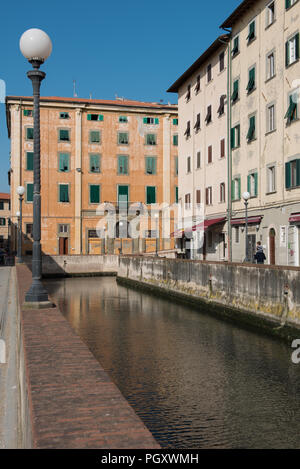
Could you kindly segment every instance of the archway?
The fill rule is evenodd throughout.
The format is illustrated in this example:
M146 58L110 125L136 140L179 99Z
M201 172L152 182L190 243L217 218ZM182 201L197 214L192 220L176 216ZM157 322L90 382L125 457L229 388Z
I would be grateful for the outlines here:
M276 245L275 241L276 239L276 233L274 228L271 228L269 232L269 261L271 265L275 265L276 263L275 247Z

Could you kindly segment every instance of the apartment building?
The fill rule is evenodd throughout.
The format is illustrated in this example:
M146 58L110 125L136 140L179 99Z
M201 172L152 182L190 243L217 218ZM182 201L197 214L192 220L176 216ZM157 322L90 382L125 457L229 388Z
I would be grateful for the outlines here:
M244 261L246 256L246 241L249 260L253 259L257 242L261 240L268 264L299 266L300 262L300 168L299 137L300 133L299 106L300 69L299 34L300 3L296 0L244 0L221 26L230 36L227 46L219 46L220 39L226 42L225 36L218 38L206 52L167 91L178 92L179 112L179 194L182 203L193 204L193 211L200 200L204 205L205 244L200 251L195 243L194 258L213 260L227 259L238 262ZM243 198L244 192L249 192L247 241L246 232L245 205ZM225 118L218 116L222 95L225 100ZM224 53L226 72L220 72L222 58ZM223 147L226 153L223 161L218 157ZM205 114L198 130L197 118ZM225 148L221 143L225 136ZM202 79L203 87L197 84Z
M130 211L129 218L139 216L142 206L149 210L155 204L166 203L172 205L177 199L177 181L178 129L177 106L126 100L119 98L115 100L89 100L76 98L42 97L40 114L41 136L41 244L43 253L51 255L76 254L125 253L154 252L158 250L170 251L173 246L169 237L162 239L161 218L157 220L156 226L145 225L138 239L131 237L126 222L116 222L114 239L106 232L103 239L98 237L97 228L100 219L106 217L112 206L118 218L120 212L128 214L130 206L136 203L134 212ZM30 254L32 249L33 163L33 101L31 97L8 96L6 100L7 123L9 136L11 140L11 203L12 223L17 224L18 198L16 190L19 185L25 186L23 209L23 254ZM104 201L108 209L101 214L97 213L97 209ZM103 224L104 233L108 228Z
M242 2L220 27L231 30L231 102L230 117L231 139L230 177L232 182L232 261L242 261L245 250L245 214L242 194L246 191L250 192L249 210L248 250L252 259L256 242L261 241L264 247L268 263L299 266L300 183L300 161L299 144L300 126L299 115L300 111L299 104L300 67L299 54L300 2L293 0L250 0Z
M10 230L11 229L10 222L10 194L6 193L0 193L0 249L8 249L10 244Z
M223 260L228 259L227 242L227 200L228 196L227 171L228 134L227 115L227 98L228 50L229 34L219 36L213 43L176 81L167 91L178 93L179 135L179 199L185 224L185 231L179 228L174 234L177 239L178 246L182 246L186 257L194 259ZM202 226L204 234L196 230L197 223L201 224L201 216L205 217Z

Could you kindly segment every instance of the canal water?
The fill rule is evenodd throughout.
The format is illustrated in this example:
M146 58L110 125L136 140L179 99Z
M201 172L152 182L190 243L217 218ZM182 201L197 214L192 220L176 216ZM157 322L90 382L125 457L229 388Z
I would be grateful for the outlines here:
M87 345L163 448L300 448L300 365L294 365L291 360L292 349L283 343L212 317L204 311L176 303L143 292L118 285L113 277L50 280L46 282L47 289L73 328Z

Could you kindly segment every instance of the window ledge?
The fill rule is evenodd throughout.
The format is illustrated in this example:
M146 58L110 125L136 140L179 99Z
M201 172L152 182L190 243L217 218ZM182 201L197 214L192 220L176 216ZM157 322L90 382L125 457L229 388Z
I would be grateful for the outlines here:
M294 4L289 7L284 10L287 11L288 11L292 9L298 2L297 0Z
M270 82L270 81L276 77L276 72L274 75L266 79L265 82L266 83Z
M298 57L295 61L287 65L286 64L286 69L290 68L291 67L295 64L299 62L299 58Z
M240 100L240 98L238 98L234 101L231 101L231 105L233 106L239 102Z
M255 36L254 38L247 42L247 48L249 46L254 42L256 42L254 41L258 38Z
M273 22L266 26L265 29L266 30L267 30L273 25L274 25L275 22L276 24L276 18L274 18Z
M256 89L256 85L253 89L247 92L247 96L251 95Z
M275 191L266 192L266 195L270 195L275 194L277 193L276 189Z
M240 49L238 52L233 55L232 54L232 59L236 58L239 54L240 56Z
M250 140L247 140L247 144L249 145L254 142L257 141L257 138L254 138Z
M269 135L272 134L277 131L276 127L275 129L269 131L264 134L267 136Z
M300 118L298 118L291 120L291 121L286 123L286 127L288 127L294 123L298 122L300 119Z

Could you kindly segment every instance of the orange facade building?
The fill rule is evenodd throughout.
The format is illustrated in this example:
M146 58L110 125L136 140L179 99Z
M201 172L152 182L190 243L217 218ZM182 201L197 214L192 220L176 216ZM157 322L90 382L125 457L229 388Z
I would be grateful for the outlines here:
M105 237L100 240L96 233L97 224L102 216L96 213L98 205L108 201L116 210L117 216L121 207L129 207L132 203L145 204L149 209L151 205L166 203L170 205L177 201L178 193L177 170L178 127L177 106L124 100L120 98L115 100L89 100L74 98L42 97L41 102L40 118L41 136L41 198L42 202L41 241L43 253L51 255L67 254L134 253L152 252L156 250L171 250L173 246L169 238L162 239L161 219L158 218L159 241L153 238L153 226L142 230L139 239L132 239L117 226L115 239ZM33 158L33 101L31 97L10 96L6 98L6 106L8 133L11 140L11 215L13 224L17 224L18 198L16 192L18 185L25 186L23 209L23 254L30 254L32 242Z

